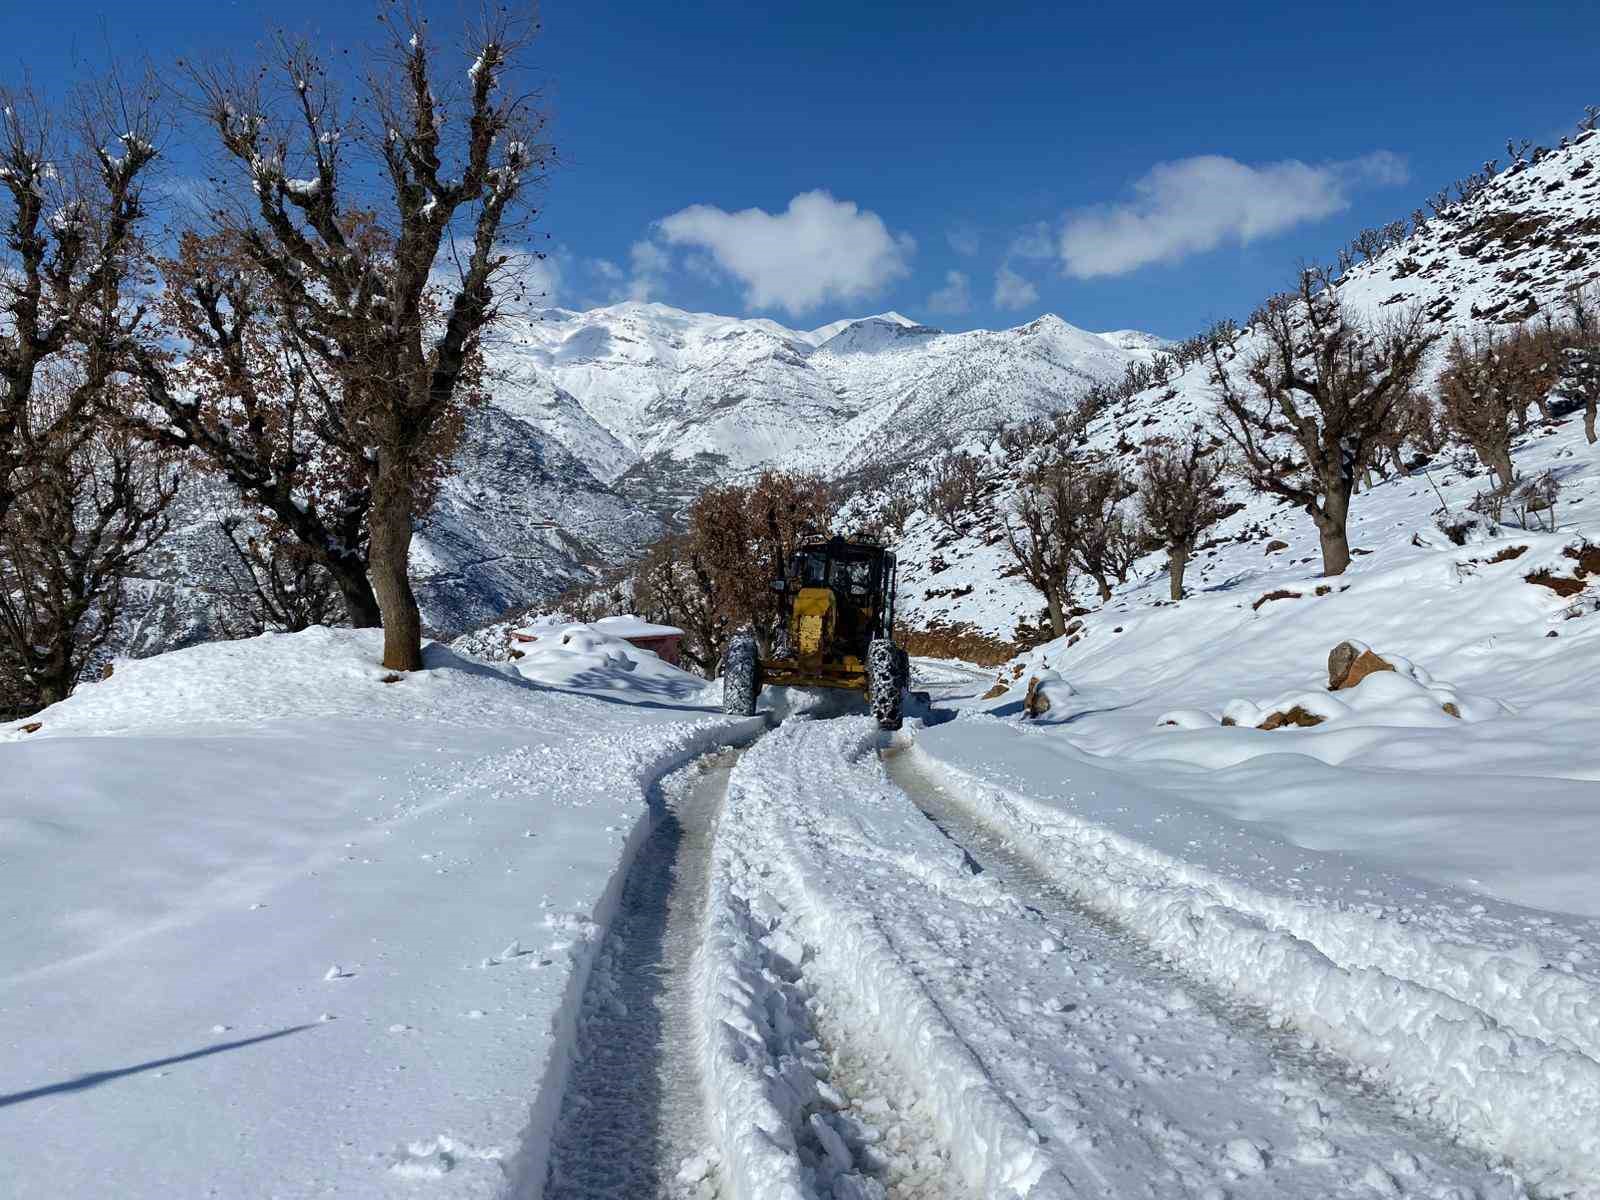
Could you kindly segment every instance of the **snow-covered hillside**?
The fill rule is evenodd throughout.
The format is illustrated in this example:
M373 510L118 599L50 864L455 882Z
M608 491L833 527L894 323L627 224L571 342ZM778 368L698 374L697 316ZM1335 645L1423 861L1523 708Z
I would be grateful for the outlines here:
M1421 307L1437 337L1418 385L1429 391L1442 367L1451 337L1547 314L1559 318L1564 294L1600 279L1600 132L1592 132L1526 166L1503 172L1471 199L1346 275L1337 288L1342 301L1373 320L1406 305ZM1002 487L968 534L956 537L924 513L911 518L899 548L903 568L899 614L909 626L971 628L1004 641L1014 638L1018 620L1036 621L1042 601L1013 573L997 524L1009 493ZM1088 428L1085 451L1128 463L1146 443L1214 432L1218 403L1209 362L1203 361L1099 414ZM1289 544L1278 558L1308 563L1316 552L1315 532L1305 515L1234 480L1228 498L1242 507L1214 529L1198 563L1198 587L1243 586L1275 570L1259 549L1278 539ZM1371 550L1393 530L1428 530L1441 503L1459 514L1487 482L1482 467L1463 449L1422 471L1363 487L1352 504L1352 545ZM1530 476L1551 468L1564 488L1557 512L1564 524L1600 522L1600 457L1583 439L1580 418L1573 417L1556 427L1532 426L1512 450L1517 469ZM1013 467L994 440L978 434L964 444L989 458L1002 479ZM1233 347L1236 368L1265 346L1263 337L1248 329ZM1134 576L1165 575L1164 554L1139 562ZM898 486L916 488L910 474Z

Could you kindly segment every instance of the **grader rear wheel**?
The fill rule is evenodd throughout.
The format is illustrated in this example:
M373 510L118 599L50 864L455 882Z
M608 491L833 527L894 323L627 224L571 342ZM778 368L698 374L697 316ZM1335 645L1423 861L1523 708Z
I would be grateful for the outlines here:
M725 654L723 678L724 686L723 709L726 714L737 716L754 716L759 686L759 650L754 636L743 634L735 637L729 644Z

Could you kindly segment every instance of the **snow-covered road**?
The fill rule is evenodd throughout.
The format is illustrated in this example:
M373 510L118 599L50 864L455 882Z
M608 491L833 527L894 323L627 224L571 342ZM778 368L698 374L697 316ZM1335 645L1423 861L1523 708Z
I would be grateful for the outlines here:
M732 753L711 755L666 777L655 789L663 812L629 870L616 917L599 952L583 1002L577 1037L577 1058L563 1100L552 1152L545 1200L586 1200L661 1197L707 1200L717 1194L698 1062L693 969L704 925L711 840L733 762Z
M982 1196L1514 1196L1521 1190L1516 1178L1402 1111L1344 1064L1162 960L1160 953L1070 899L907 754L880 761L881 739L866 720L790 720L745 754L733 772L728 803L714 848L706 966L707 1080L731 1194L776 1197L916 1195L887 1135L913 1122L929 1131L949 1193ZM833 1068L840 1056L880 1063L899 1085L869 1110L854 1099Z

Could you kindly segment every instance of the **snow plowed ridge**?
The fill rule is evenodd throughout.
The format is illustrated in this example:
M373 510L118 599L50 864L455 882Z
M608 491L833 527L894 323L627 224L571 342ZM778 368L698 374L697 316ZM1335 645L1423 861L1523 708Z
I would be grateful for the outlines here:
M1364 952L1360 918L1263 896L1013 791L924 757L928 769L942 773L979 818L1005 833L1016 847L1087 905L1124 925L1170 956L1186 971L1303 1029L1330 1049L1382 1075L1414 1108L1491 1152L1507 1154L1577 1196L1600 1197L1600 1061L1578 1048L1594 1036L1580 1027L1593 997L1579 994L1582 982L1561 976L1545 990L1527 964L1463 947L1434 948L1367 923ZM1479 953L1481 978L1472 986L1468 953ZM1450 992L1453 987L1482 1001L1482 1007ZM1543 1039L1528 1030L1562 1030Z

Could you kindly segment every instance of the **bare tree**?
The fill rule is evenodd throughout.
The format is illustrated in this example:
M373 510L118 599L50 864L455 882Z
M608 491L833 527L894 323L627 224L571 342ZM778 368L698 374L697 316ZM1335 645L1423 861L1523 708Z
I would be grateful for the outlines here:
M319 56L304 46L280 45L274 70L245 76L206 68L192 72L199 107L254 199L229 219L254 267L270 282L277 313L341 394L351 428L359 432L370 490L369 572L384 623L384 665L396 671L421 668L421 618L408 575L409 549L421 499L449 458L474 392L470 373L482 335L496 319L495 288L516 257L501 243L551 156L536 140L544 120L530 97L501 86L527 39L500 10L473 38L478 52L458 88L435 76L436 58L425 23L413 16L384 21L392 41L362 99L345 107ZM363 152L378 181L369 184L349 147ZM437 305L437 320L429 319L430 296Z
M1137 530L1127 522L1121 506L1134 490L1120 471L1112 467L1078 468L1069 465L1066 469L1062 531L1070 554L1078 566L1095 581L1102 601L1108 600L1112 593L1111 580L1124 582L1141 549Z
M269 529L258 535L239 533L244 520L233 514L218 523L234 555L234 561L224 568L251 615L246 629L237 631L239 636L251 636L270 630L296 632L315 625L337 624L345 617L338 585L322 562L297 541L277 536Z
M62 418L77 403L82 380L54 384L32 398L29 408L34 427L50 429L49 437L31 443L31 485L17 496L0 524L0 644L14 674L12 687L27 707L40 708L66 698L117 628L127 578L167 527L166 511L176 491L176 474L171 466L112 426L85 426Z
M770 581L785 577L792 553L803 538L827 532L833 507L826 483L818 477L772 471L763 473L752 486L726 485L705 490L690 507L687 519L690 548L713 580L716 612L735 630L749 623L765 649L777 628L779 605Z
M1568 298L1571 322L1570 344L1564 347L1559 379L1555 387L1556 395L1573 404L1581 404L1584 409L1584 425L1587 441L1593 445L1597 439L1596 424L1597 408L1600 404L1600 290L1574 291Z
M951 533L959 535L964 532L972 515L978 510L983 498L982 462L974 455L958 451L942 457L935 462L923 495L924 506L941 526Z
M637 565L633 579L633 599L641 616L682 628L686 634L680 646L683 657L706 678L715 678L733 628L728 617L718 604L718 590L710 568L691 537L681 533L668 535L651 546Z
M1215 352L1213 377L1223 403L1219 415L1222 431L1238 452L1244 477L1259 490L1281 496L1306 510L1318 527L1326 575L1341 575L1351 560L1346 523L1355 483L1379 449L1382 435L1396 422L1425 352L1436 336L1426 331L1422 314L1415 311L1372 327L1351 316L1329 289L1318 290L1309 275L1303 275L1299 292L1273 298L1257 315L1259 331L1268 346L1245 365L1243 382L1236 381ZM1283 464L1272 442L1287 434L1298 453Z
M1019 480L1010 511L1006 513L1003 527L1005 543L1023 578L1044 597L1054 637L1064 636L1076 564L1069 548L1068 535L1076 503L1068 467L1058 463L1032 469Z
M165 286L155 311L161 326L181 344L174 355L138 337L126 347L150 405L127 419L145 440L182 451L203 468L223 476L268 527L266 546L295 540L306 560L293 574L319 563L339 588L347 621L358 629L380 625L379 607L368 575L367 517L372 495L361 430L352 422L341 383L292 327L293 315L277 310L274 289L230 230L210 236L184 235L175 256L161 264ZM268 608L262 615L268 626L285 627Z
M68 106L67 129L50 104L28 90L0 89L0 292L0 518L36 478L30 467L43 447L82 425L89 400L102 391L115 366L109 347L121 334L124 322L138 322L124 307L143 210L142 183L156 155L155 111L149 86L124 91L113 83L80 91ZM54 394L47 405L35 404L35 391L70 356L72 390ZM50 425L38 424L46 411Z
M1209 451L1198 436L1182 447L1169 446L1147 449L1140 462L1139 495L1145 526L1151 539L1166 548L1168 554L1171 598L1175 601L1182 599L1185 569L1204 531L1220 519L1226 510L1218 484L1224 464L1223 456Z
M1552 417L1548 396L1559 380L1563 347L1571 340L1567 331L1551 322L1539 330L1520 328L1499 336L1491 332L1477 333L1470 340L1454 339L1449 350L1447 366L1439 382L1444 415L1449 426L1469 442L1483 463L1493 471L1502 487L1510 484L1514 474L1510 452L1514 424L1518 432L1526 427L1526 410L1536 406L1547 420Z

